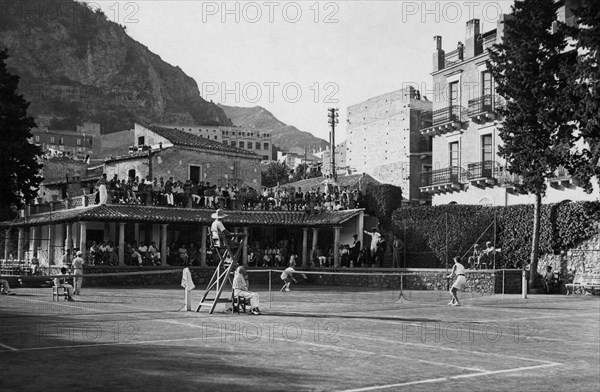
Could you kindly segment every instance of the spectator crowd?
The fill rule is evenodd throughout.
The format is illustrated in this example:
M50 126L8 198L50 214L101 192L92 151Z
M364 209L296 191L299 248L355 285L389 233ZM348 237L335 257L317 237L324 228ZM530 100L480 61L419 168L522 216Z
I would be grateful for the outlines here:
M249 186L240 187L228 183L224 185L216 185L209 182L188 180L184 181L167 178L141 179L132 177L120 180L116 174L109 181L105 173L96 185L98 192L98 202L102 204L108 202L112 204L130 204L217 209L258 210L275 210L317 212L345 210L363 207L363 195L359 189L351 189L347 186L342 188L329 183L303 191L302 188L296 188L282 186L267 188L262 188L260 192Z

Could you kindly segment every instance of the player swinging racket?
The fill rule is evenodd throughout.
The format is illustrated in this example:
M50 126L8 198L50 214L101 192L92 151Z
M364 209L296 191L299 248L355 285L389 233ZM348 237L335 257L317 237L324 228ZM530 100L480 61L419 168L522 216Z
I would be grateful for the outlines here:
M457 292L465 287L466 283L465 272L465 267L461 263L461 258L457 256L453 258L454 264L451 273L446 278L451 278L453 274L456 275L456 279L450 290L449 289L452 298L451 302L447 305L460 306L460 303L457 296Z
M293 269L293 264L290 263L290 266L283 271L280 277L285 283L281 289L280 291L284 291L288 292L290 291L289 286L290 286L292 281L296 283L297 283L296 279L292 276L295 271L294 267Z
M281 290L279 291L284 291L288 292L290 291L289 287L290 287L292 281L296 283L297 283L296 279L292 276L296 272L293 267L295 263L294 260L291 260L288 268L285 269L282 273L280 277L285 283ZM302 277L306 279L306 275L302 273Z

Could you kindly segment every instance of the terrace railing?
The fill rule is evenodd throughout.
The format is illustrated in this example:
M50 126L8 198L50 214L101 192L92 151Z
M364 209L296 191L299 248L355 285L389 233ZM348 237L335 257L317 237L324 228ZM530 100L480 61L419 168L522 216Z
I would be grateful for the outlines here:
M490 178L495 178L498 170L499 166L496 162L492 160L493 161L483 161L479 162L471 163L467 165L467 170L469 173L469 179Z
M462 122L463 108L458 105L452 105L447 107L434 111L432 115L432 125L437 126L455 122Z
M452 183L455 184L459 184L463 182L467 177L467 172L461 167L456 166L452 166L447 168L435 170L428 172L421 173L421 187L440 185Z

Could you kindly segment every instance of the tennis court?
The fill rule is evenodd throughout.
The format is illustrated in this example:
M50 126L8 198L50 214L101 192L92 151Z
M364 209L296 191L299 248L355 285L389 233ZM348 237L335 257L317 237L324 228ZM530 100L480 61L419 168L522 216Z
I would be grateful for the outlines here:
M179 287L85 287L76 302L52 301L51 288L18 288L16 296L0 297L1 320L0 359L2 368L1 391L59 390L234 391L428 391L465 390L599 391L600 302L596 296L535 295L523 300L519 294L463 297L461 307L446 306L448 298L424 301L400 299L398 290L351 287L329 287L298 284L290 292L268 291L268 285L253 287L261 296L261 316L225 313L225 304L218 305L215 313L179 311L183 305L183 290ZM192 291L193 310L202 293L202 286Z

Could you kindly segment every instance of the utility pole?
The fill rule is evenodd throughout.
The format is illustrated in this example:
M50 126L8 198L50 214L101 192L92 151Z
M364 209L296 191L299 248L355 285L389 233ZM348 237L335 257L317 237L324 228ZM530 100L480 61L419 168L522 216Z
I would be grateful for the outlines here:
M337 182L337 175L335 167L335 127L339 121L338 116L339 118L339 108L328 108L328 122L331 126L330 143L331 165L332 178Z

